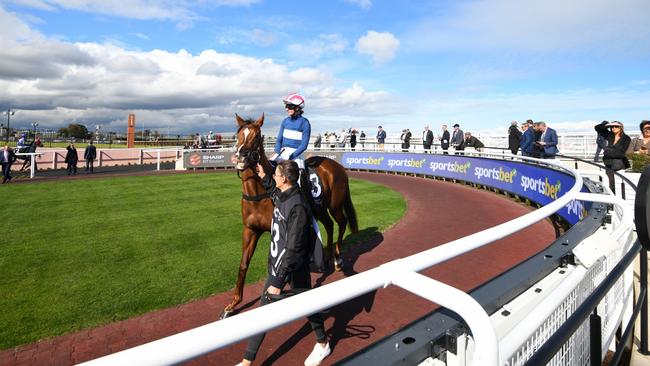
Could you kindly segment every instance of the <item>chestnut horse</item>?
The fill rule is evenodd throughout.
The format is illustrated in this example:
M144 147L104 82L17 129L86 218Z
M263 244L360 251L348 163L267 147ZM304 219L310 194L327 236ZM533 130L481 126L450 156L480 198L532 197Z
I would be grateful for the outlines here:
M257 245L259 237L266 231L270 233L273 208L273 203L262 184L255 170L257 163L261 165L267 175L273 174L272 167L265 153L261 128L264 122L264 114L257 121L245 120L236 115L237 123L239 127L237 133L236 169L242 182L242 199L241 203L243 224L242 243L242 255L240 263L238 278L231 303L225 308L222 317L230 315L242 300L244 283L249 264ZM327 246L329 250L329 258L334 257L335 269L341 270L340 247L348 223L353 234L358 232L358 224L355 210L351 199L347 174L343 166L331 159L320 157L313 157L305 160L305 167L314 166L321 182L321 204L315 208L315 217L324 224L327 234ZM338 236L334 246L332 242L333 230L333 223L330 214L338 224Z

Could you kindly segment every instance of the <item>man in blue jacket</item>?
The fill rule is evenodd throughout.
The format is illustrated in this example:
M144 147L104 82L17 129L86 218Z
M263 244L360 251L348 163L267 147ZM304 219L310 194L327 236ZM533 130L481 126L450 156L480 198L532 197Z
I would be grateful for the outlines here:
M283 100L288 116L281 123L275 146L275 155L270 158L270 160L280 162L287 160L295 160L301 170L305 168L302 155L308 146L311 133L311 126L309 120L302 116L305 103L304 98L298 94L291 94L286 97Z
M521 138L520 145L522 156L533 156L532 152L534 148L534 135L533 120L527 120L525 124L527 127L523 133Z

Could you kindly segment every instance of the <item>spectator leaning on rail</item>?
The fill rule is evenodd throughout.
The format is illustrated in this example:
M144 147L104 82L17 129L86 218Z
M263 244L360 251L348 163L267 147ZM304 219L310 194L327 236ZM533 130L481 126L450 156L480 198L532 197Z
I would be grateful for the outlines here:
M517 126L517 121L512 121L510 126L508 130L508 147L512 154L516 155L521 143L522 133Z
M471 135L471 132L465 132L464 135L465 139L464 140L464 147L470 147L474 148L474 149L479 152L483 150L481 149L484 148L484 144L477 138L476 137Z
M272 236L268 259L268 276L263 288L261 299L262 306L278 300L291 293L282 294L283 289L288 282L293 293L302 292L311 289L311 281L309 265L311 253L314 243L311 212L309 206L297 185L299 177L299 170L297 164L293 161L284 161L277 166L272 178L266 175L259 163L256 168L264 186L271 195L275 206L272 219L272 226L276 235ZM312 352L305 361L304 365L318 365L331 353L322 316L317 313L308 317L311 328L316 333L317 341ZM251 365L266 334L262 333L250 338L241 365Z
M540 153L540 157L544 159L554 159L556 154L558 153L557 145L558 143L558 138L557 134L555 130L549 127L547 127L545 122L538 122L538 128L541 133L540 139L536 143L539 147Z
M633 154L650 154L650 120L643 120L639 125L642 135L633 139L632 140L625 154L635 153Z
M275 153L269 160L280 162L287 160L295 160L301 170L305 168L304 161L302 155L308 146L311 133L311 126L309 120L302 116L304 112L305 100L300 94L290 94L283 99L284 106L288 116L281 123L274 149Z
M629 136L625 134L623 123L616 121L610 122L604 121L594 127L597 133L603 135L607 142L607 147L605 147L603 157L603 162L607 168L606 173L609 179L609 186L613 193L615 191L615 182L614 171L630 168L630 164L625 154L630 144L631 140Z

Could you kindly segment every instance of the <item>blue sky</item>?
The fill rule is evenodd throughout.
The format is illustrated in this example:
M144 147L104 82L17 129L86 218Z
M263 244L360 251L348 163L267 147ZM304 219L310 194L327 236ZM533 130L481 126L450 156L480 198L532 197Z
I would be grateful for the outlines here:
M294 91L306 95L306 113L316 133L351 127L374 132L380 123L393 135L406 128L419 132L426 123L437 131L441 124L460 123L464 130L479 133L504 133L511 120L543 120L560 131L590 130L595 121L619 119L632 127L650 116L650 29L647 25L650 3L646 0L549 0L542 2L499 0L461 1L403 1L339 0L294 2L273 0L160 0L1 0L0 9L0 108L17 110L11 124L25 127L36 121L42 127L56 128L72 123L83 123L90 128L100 123L104 130L123 131L129 113L135 113L138 126L168 134L234 130L234 113L255 118L265 112L267 129L275 132L284 114L281 97Z

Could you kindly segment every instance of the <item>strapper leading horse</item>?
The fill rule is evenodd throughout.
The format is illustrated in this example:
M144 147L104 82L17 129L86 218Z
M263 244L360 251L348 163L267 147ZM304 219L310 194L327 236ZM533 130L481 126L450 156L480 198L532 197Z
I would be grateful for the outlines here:
M245 120L236 115L237 123L239 127L237 133L236 169L242 182L242 217L243 221L242 244L242 255L240 263L238 278L231 303L225 308L222 317L230 315L242 300L244 283L249 264L257 245L259 238L265 231L270 232L273 204L255 171L257 163L261 165L267 175L273 174L271 165L264 150L261 128L264 122L264 114L257 121ZM305 160L306 167L313 167L320 178L321 195L319 200L320 204L315 206L315 217L322 222L327 233L327 248L329 252L329 259L333 258L336 271L341 270L340 247L348 223L353 234L358 232L358 224L355 210L351 199L347 174L344 167L332 159L320 157L312 157ZM332 217L338 225L338 237L333 246L333 224Z

